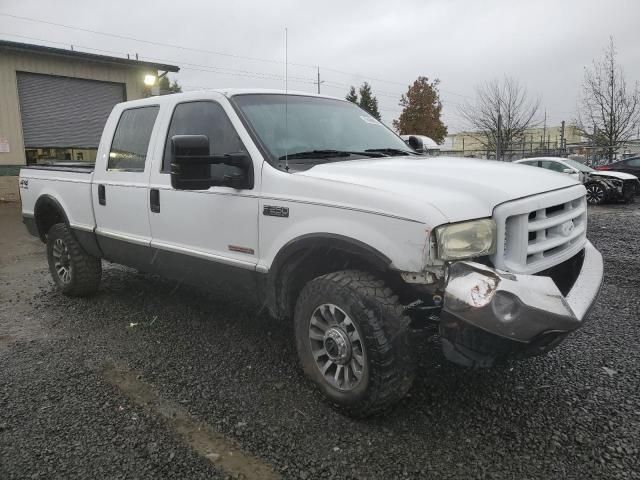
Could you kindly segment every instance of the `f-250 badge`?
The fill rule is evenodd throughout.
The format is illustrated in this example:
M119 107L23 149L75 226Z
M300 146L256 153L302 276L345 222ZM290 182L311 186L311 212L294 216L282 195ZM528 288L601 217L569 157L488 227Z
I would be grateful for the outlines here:
M287 207L276 206L264 205L263 210L263 215L267 216L284 217L284 218L289 217L289 208Z

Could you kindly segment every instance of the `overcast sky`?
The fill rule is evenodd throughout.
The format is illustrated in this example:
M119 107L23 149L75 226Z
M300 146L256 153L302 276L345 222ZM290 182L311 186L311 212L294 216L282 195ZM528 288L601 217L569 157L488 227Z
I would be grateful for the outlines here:
M452 133L464 128L457 106L472 98L476 84L507 74L520 80L533 96L540 96L550 124L572 119L584 67L600 54L613 34L628 81L640 80L640 0L508 1L504 0L364 1L326 0L319 2L285 1L123 0L97 1L0 0L0 13L183 47L162 46L0 15L0 38L67 48L72 44L79 50L100 49L115 55L139 54L141 58L172 63L183 67L177 78L185 89L233 87L284 88L284 28L288 28L289 89L315 91L316 64L320 66L323 93L344 97L350 85L370 81L379 100L383 120L389 123L399 115L398 98L419 75L440 79L445 121Z

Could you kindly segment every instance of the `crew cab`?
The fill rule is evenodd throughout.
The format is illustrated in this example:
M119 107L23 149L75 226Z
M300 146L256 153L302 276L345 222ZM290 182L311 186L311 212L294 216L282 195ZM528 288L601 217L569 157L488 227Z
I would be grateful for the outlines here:
M94 167L61 166L27 167L19 172L23 217L28 230L45 241L50 272L58 288L67 295L88 295L98 290L103 260L125 265L201 287L229 291L292 323L301 367L335 407L350 415L363 416L379 412L400 400L410 388L416 368L413 330L422 328L440 335L443 354L448 360L465 367L487 367L501 361L546 353L583 324L602 284L603 264L601 255L588 240L585 187L569 177L525 166L492 161L417 155L399 136L351 102L319 95L257 90L218 90L169 95L117 104L106 123Z

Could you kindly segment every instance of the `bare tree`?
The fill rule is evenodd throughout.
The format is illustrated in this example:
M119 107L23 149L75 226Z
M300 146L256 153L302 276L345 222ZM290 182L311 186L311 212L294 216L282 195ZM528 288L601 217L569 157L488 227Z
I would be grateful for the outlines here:
M503 80L495 79L476 87L476 97L475 102L467 102L459 108L459 113L467 121L471 135L475 138L488 150L495 150L499 140L500 151L510 150L518 143L520 143L526 129L537 124L535 119L540 103L539 99L530 100L526 88L513 78L505 76ZM499 118L501 116L501 128L498 130Z
M627 88L627 83L622 69L616 62L616 51L612 36L601 60L594 60L591 68L585 68L581 97L579 101L577 117L575 121L575 125L582 135L595 145L606 149L609 160L613 160L618 149L633 136L640 124L640 89L638 81L629 92Z

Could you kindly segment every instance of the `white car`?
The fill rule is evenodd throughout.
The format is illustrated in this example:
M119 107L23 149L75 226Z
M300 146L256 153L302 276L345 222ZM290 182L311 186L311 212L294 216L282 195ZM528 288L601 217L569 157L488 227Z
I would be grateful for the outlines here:
M640 182L636 176L627 173L611 171L598 171L575 160L559 157L538 157L518 160L514 162L526 165L534 166L569 175L584 184L587 190L587 200L589 204L598 205L608 201L621 200L627 202L633 201L635 195L640 193Z
M487 367L500 360L544 354L583 324L600 288L604 267L601 255L587 239L586 189L573 179L538 169L499 162L416 155L396 134L351 102L326 96L258 90L225 90L182 93L117 104L105 125L94 169L59 166L33 166L19 172L24 222L31 233L45 241L50 271L57 287L67 295L88 295L98 290L103 259L200 287L227 292L293 323L299 359L304 370L337 409L359 417L379 412L401 399L411 386L416 366L411 329L437 325L445 358L468 367ZM263 329L256 314L256 336Z

